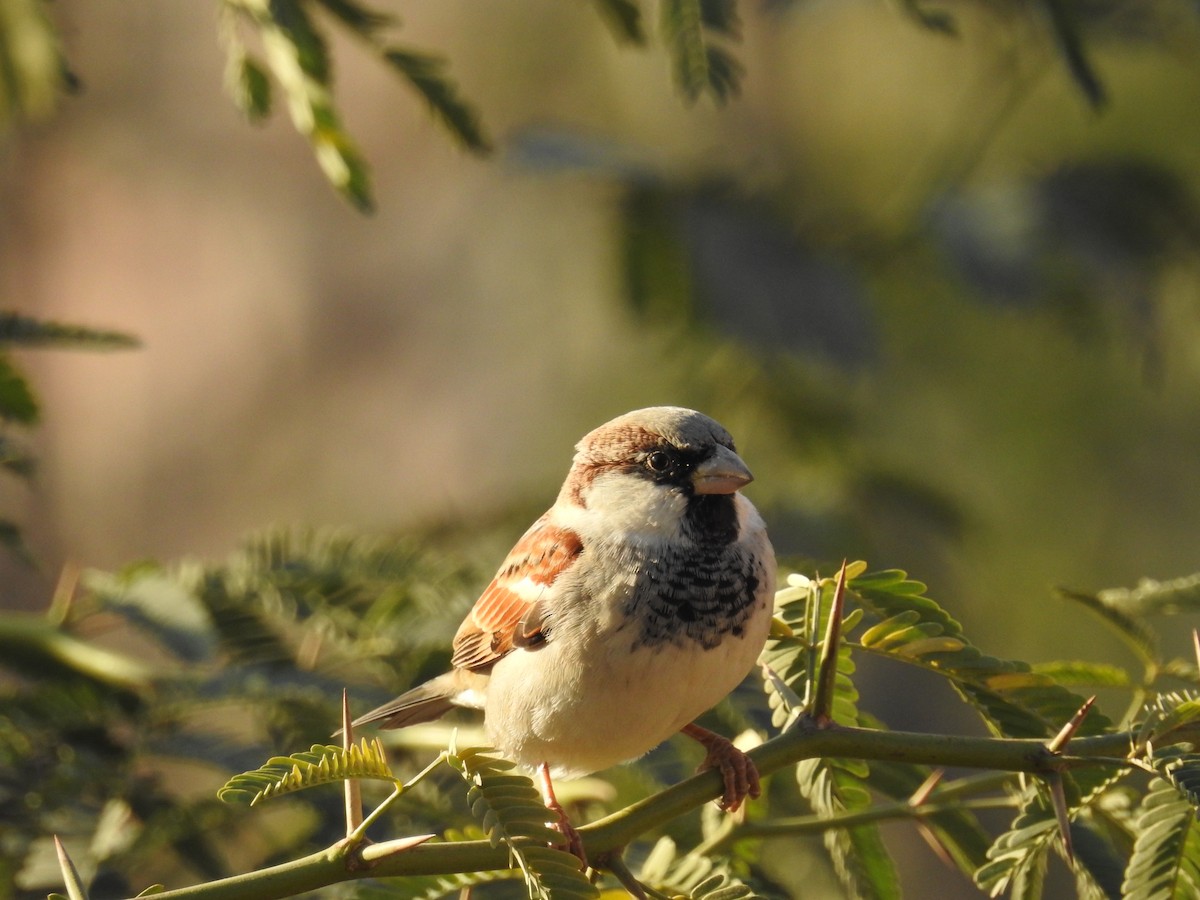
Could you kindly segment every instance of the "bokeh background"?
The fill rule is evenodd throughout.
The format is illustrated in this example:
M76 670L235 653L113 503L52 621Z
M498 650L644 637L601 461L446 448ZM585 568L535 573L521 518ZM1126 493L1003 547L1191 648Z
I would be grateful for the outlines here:
M402 530L436 523L518 521L552 501L579 435L634 406L670 403L702 408L728 426L757 478L749 493L766 515L781 557L827 565L849 556L921 577L985 650L1003 657L1125 659L1116 639L1053 595L1055 585L1091 590L1196 572L1200 513L1200 17L1187 2L1073 4L1087 65L1103 90L1089 97L1041 4L947 4L958 34L946 34L885 2L742 2L742 93L725 105L682 102L663 48L618 42L592 5L549 1L388 3L402 19L401 42L446 56L462 93L479 108L497 151L484 159L461 150L415 95L348 39L335 42L338 103L373 172L376 212L366 217L331 190L282 110L263 126L249 126L227 98L214 4L55 2L53 12L82 89L41 122L11 124L0 146L0 305L29 315L132 332L143 347L114 353L31 351L17 357L43 401L36 481L4 485L6 509L23 525L37 568L7 558L0 605L42 609L64 562L109 570L140 559L221 558L249 532L275 522ZM922 695L866 679L863 705L899 729L937 721Z

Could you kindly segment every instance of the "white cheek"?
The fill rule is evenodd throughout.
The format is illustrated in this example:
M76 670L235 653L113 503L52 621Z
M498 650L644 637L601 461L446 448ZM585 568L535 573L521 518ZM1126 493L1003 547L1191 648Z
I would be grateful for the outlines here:
M585 492L586 515L602 522L604 527L610 534L619 533L650 538L674 535L686 510L687 500L682 491L657 484L646 479L625 474L610 473L598 476Z

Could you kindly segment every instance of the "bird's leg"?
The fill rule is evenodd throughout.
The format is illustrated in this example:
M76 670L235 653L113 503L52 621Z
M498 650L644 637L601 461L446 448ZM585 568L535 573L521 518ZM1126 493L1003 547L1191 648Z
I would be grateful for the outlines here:
M707 755L698 768L698 772L717 769L724 779L724 792L719 804L722 809L731 812L737 811L747 797L758 798L761 793L759 774L754 764L746 754L737 748L726 738L691 722L681 729L681 733L697 741L706 749Z
M546 807L556 815L557 819L553 826L557 830L563 835L568 852L579 859L585 871L589 865L580 834L571 823L564 809L556 798L547 763L542 763L537 767L538 781Z

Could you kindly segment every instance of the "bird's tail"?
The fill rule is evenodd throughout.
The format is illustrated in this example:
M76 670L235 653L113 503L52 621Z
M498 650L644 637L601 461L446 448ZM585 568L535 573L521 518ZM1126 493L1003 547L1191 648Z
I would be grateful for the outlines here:
M447 673L422 684L351 722L353 727L377 723L382 729L394 729L438 719L456 705L455 699L463 690L452 677L453 673Z

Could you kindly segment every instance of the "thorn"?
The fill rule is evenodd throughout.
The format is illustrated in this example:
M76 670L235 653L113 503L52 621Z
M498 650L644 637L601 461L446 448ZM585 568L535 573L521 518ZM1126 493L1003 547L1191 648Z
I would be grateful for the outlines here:
M1070 824L1063 780L1061 774L1055 773L1047 778L1048 785L1058 825L1063 838L1064 849L1069 864L1074 865L1074 859L1073 844L1070 831Z
M59 837L54 835L54 842L59 864L64 880L65 889L70 900L87 900L87 894L77 870Z
M1200 630L1193 628L1192 633L1194 652L1195 653L1198 670L1200 672Z
M937 769L932 771L922 784L916 789L907 802L910 807L917 807L923 805L943 778L945 774L945 769Z
M1074 736L1091 709L1096 699L1095 694L1086 700L1080 708L1049 743L1046 748L1052 753L1057 754L1065 750L1069 742Z
M80 568L77 563L67 560L62 567L51 598L50 606L47 612L47 618L53 625L60 626L64 625L69 621L80 577Z
M438 836L434 834L421 834L367 845L359 851L359 855L368 866L373 866L384 859L406 852Z
M352 778L344 781L344 801L346 821L346 834L349 839L354 835L363 822L363 812L359 782ZM348 690L344 688L342 700L342 745L344 750L348 752L354 747L354 738L348 696Z
M844 560L836 582L817 670L817 677L811 714L820 726L832 724L832 712L833 698L836 684L838 653L840 642L847 572L847 565Z
M915 825L919 834L938 858L942 862L950 869L957 870L958 867L944 843L930 827L918 819Z

